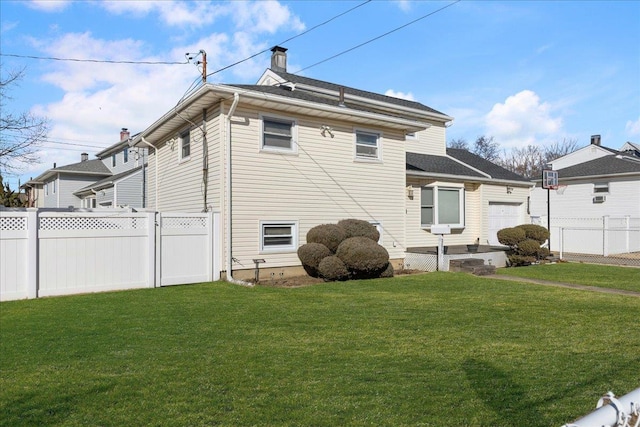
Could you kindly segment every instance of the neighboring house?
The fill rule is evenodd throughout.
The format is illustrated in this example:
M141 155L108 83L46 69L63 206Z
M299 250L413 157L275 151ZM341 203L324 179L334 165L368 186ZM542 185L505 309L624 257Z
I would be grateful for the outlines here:
M98 159L89 160L87 153L82 153L80 162L59 167L55 166L24 185L26 191L40 194L35 198L34 207L45 207L62 208L66 207L85 208L128 206L136 208L145 208L145 175L146 171L143 167L146 156L146 148L131 149L128 142L130 135L127 129L123 128L120 133L120 141L97 154Z
M44 189L43 182L37 180L31 179L19 187L24 193L26 197L26 207L34 208L43 207L44 199Z
M265 260L261 266L276 277L288 268L300 265L296 252L310 228L322 223L334 223L345 218L359 218L375 224L381 232L380 242L388 251L396 266L401 264L409 247L436 246L439 237L429 232L433 224L449 224L453 233L445 238L448 245L494 242L498 225L515 225L527 221L527 200L532 183L468 152L446 149L446 128L453 118L420 103L386 96L286 73L286 49L277 47L273 51L272 64L255 85L205 84L133 139L132 146L152 146L149 153L149 207L162 211L189 211L218 210L222 212L221 261L225 271L241 278L253 277L256 260Z
M566 227L584 227L589 219L601 220L605 217L621 217L640 218L640 160L630 148L638 144L626 143L620 151L601 146L599 135L591 137L591 144L553 161L549 166L558 172L559 190L545 190L538 184L531 194L531 209L532 221L547 225L547 196L551 213L552 249L558 250L557 228L561 226Z

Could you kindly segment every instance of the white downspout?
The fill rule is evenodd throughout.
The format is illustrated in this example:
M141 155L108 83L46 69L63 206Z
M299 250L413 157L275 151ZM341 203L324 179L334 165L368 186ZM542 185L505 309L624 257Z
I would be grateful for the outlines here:
M226 279L228 282L245 286L253 286L251 283L232 278L232 185L231 181L232 177L231 146L231 119L237 107L239 100L239 92L234 93L234 99L226 118L226 166L225 192L226 204L226 243Z
M157 148L150 143L143 137L141 137L141 141L147 145L148 146L154 149L155 153L155 210L158 211L158 183L159 179L158 172L159 156L159 152ZM143 158L143 170L144 168L144 160Z

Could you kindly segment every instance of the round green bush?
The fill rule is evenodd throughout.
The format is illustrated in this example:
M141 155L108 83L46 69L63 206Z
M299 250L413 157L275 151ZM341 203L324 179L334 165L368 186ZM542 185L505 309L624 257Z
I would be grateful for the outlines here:
M326 281L338 281L347 280L349 277L349 271L341 259L336 256L331 255L326 257L320 262L318 266L318 270L319 276L323 278Z
M550 254L550 250L548 248L544 247L540 247L537 253L537 258L539 259L543 259L547 258Z
M355 237L366 237L376 242L378 242L380 235L376 227L370 223L364 220L352 219L344 219L339 221L337 225L341 227L345 230L346 238Z
M540 249L540 243L535 240L531 239L527 239L517 244L517 254L524 256L537 256Z
M527 239L532 239L537 241L541 244L545 242L549 237L549 231L544 227L539 225L533 224L522 224L515 227L524 230Z
M497 234L498 241L502 244L508 246L513 247L517 245L526 239L526 233L522 228L505 228L498 231Z
M508 258L509 266L512 267L529 265L537 260L532 256L526 256L515 254L510 254L512 255L508 255Z
M352 237L343 241L337 249L336 254L344 263L351 272L359 276L366 275L373 275L380 272L385 269L389 260L389 255L386 249L369 238L363 237Z
M333 254L325 245L318 243L308 243L299 247L297 253L300 260L303 266L308 266L317 269L318 266L321 260Z
M391 263L388 263L386 268L382 271L379 276L381 278L387 278L394 277L394 269Z
M314 227L309 230L306 237L307 243L319 243L325 246L333 253L335 253L340 243L346 239L346 234L343 228L333 224L323 224Z

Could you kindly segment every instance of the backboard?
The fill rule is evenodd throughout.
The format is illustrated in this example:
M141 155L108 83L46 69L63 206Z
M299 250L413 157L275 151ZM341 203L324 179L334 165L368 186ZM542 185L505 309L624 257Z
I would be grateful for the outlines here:
M558 171L545 169L542 174L542 188L547 189L554 189L558 187Z

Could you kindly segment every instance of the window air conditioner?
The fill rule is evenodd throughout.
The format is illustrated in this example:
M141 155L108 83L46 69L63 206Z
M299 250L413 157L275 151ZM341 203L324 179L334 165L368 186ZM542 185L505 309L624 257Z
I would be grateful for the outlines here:
M606 196L601 195L593 197L593 203L604 203L606 199Z

